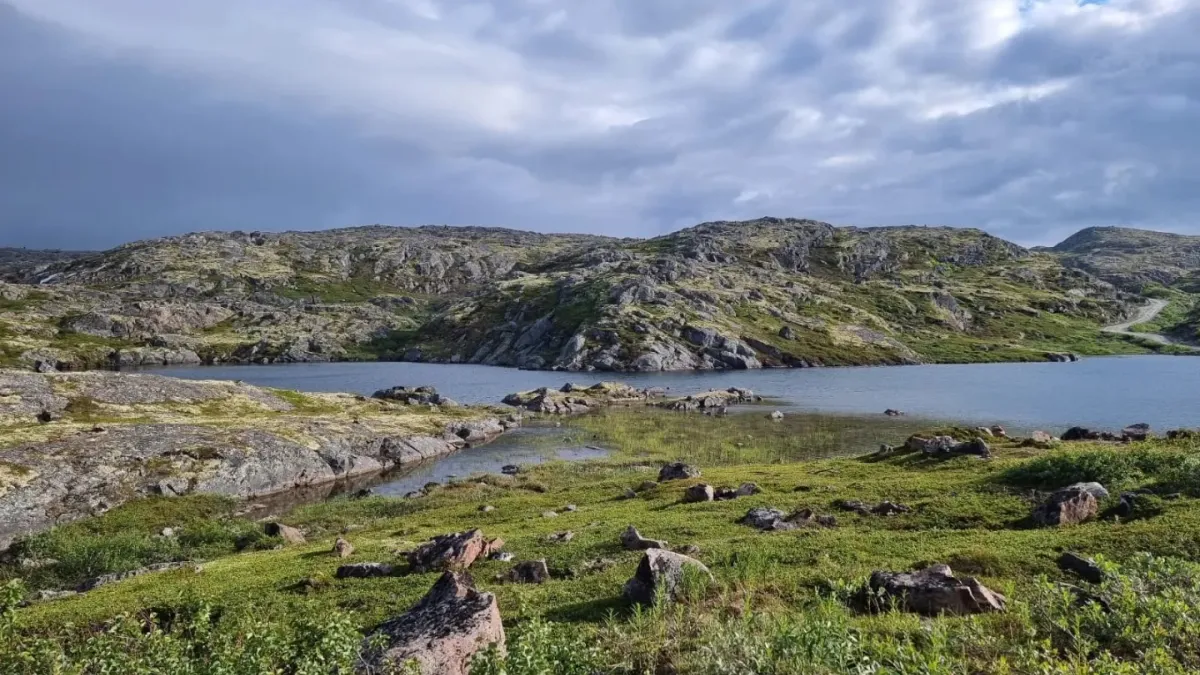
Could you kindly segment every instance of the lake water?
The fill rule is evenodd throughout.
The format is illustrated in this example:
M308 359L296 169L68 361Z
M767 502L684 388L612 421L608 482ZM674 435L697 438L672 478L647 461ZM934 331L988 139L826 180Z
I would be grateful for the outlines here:
M622 380L638 386L662 386L679 395L713 388L746 387L773 400L781 410L847 414L878 414L889 407L903 410L911 417L1060 431L1073 425L1116 430L1134 422L1147 422L1160 431L1168 428L1200 426L1200 358L1183 356L1131 356L1084 359L1075 363L980 364L636 374L527 371L486 366L406 363L353 363L228 366L159 369L154 372L191 379L239 379L257 385L312 391L370 393L394 385L433 385L440 392L463 403L499 403L507 393L572 382L590 384L604 380Z

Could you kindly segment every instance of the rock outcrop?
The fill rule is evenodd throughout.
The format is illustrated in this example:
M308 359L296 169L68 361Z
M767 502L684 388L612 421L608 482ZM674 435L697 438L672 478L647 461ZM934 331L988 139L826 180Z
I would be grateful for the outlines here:
M422 675L468 675L474 654L494 646L503 654L505 636L498 605L494 595L476 590L472 578L464 572L445 572L417 605L403 615L379 625L364 642L364 655L357 672L367 675L398 671L410 663L416 663L416 671ZM382 647L377 646L376 640L382 640Z
M357 477L423 461L491 440L516 422L496 420L485 410L446 417L435 411L341 394L286 394L234 382L205 382L107 372L45 374L0 370L0 435L16 440L0 450L0 551L14 538L107 510L137 496L201 493L250 498Z

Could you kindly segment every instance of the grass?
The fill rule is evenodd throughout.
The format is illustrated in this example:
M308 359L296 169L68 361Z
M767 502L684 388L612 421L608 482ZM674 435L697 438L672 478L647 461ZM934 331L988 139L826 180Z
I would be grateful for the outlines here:
M232 618L251 611L283 635L309 615L361 629L406 610L431 586L436 574L415 574L383 579L335 581L331 539L342 533L357 546L356 561L387 560L434 535L476 527L506 540L518 560L546 558L556 578L541 587L494 583L509 564L487 561L471 569L479 585L497 595L511 640L509 661L479 665L479 672L654 672L670 664L681 672L726 673L890 672L895 673L1023 672L1083 673L1184 672L1199 666L1189 612L1200 609L1200 571L1168 558L1192 558L1200 543L1200 502L1190 496L1160 503L1155 516L1131 521L1100 520L1063 529L1031 529L1025 522L1041 491L1079 480L1102 479L1114 491L1141 487L1161 492L1196 483L1200 446L1192 440L1114 446L1081 443L1046 451L993 441L996 458L935 460L909 453L867 461L846 455L869 443L900 443L912 430L905 421L892 426L791 416L776 424L759 413L718 418L637 410L615 411L570 421L584 437L615 451L603 462L537 465L514 479L463 480L418 499L340 499L295 510L283 520L306 531L312 544L275 550L245 550L239 536L259 531L257 525L232 514L229 503L194 498L131 503L101 517L35 536L33 549L67 567L34 574L5 573L35 588L76 580L80 560L109 561L122 550L134 558L210 559L202 573L172 572L131 579L75 598L35 605L15 612L17 635L69 646L82 629L158 608L199 601ZM904 570L943 561L1009 596L1010 612L981 618L924 620L904 614L854 616L843 600L873 569ZM695 544L718 584L682 606L635 610L618 597L641 555L621 550L617 535L629 524L674 546ZM1055 582L1074 581L1057 570L1053 558L1063 549L1101 556L1126 570L1102 591L1121 611L1105 614L1072 605ZM685 480L621 498L625 489L655 478L659 464L673 459L696 463L715 487L756 481L764 493L727 502L681 504ZM766 505L836 514L839 527L760 534L736 522L750 507ZM840 500L898 501L914 511L889 518L841 513L834 505ZM550 544L545 536L566 529L577 533L569 544ZM179 543L156 543L159 529L177 526ZM602 557L616 561L613 567L590 572L586 564ZM541 518L546 510L561 511L558 518Z

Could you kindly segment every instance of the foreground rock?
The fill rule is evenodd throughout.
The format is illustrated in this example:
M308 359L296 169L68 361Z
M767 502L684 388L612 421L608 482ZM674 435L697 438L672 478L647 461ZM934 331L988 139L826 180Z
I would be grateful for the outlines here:
M379 625L364 642L364 657L356 672L373 675L388 672L402 672L406 664L414 662L420 675L467 675L474 655L495 645L502 654L505 644L505 636L498 605L494 594L477 591L470 576L464 572L446 572L419 603L403 615ZM383 647L375 647L373 639L382 639Z
M1039 506L1033 511L1032 518L1036 524L1044 526L1061 526L1078 524L1096 517L1099 511L1098 501L1094 495L1085 488L1074 486L1054 492L1046 502Z
M660 598L666 601L677 601L685 587L685 575L694 574L711 582L713 578L711 572L700 562L687 556L658 548L654 548L646 551L633 577L626 583L623 593L626 599L632 602L642 604L651 604Z
M886 611L894 607L906 611L928 616L936 616L944 614L958 616L1003 611L1007 605L1005 597L985 587L974 577L958 579L948 565L935 565L922 571L910 573L902 573L879 571L874 572L866 585L854 599L861 610L872 612Z
M487 541L479 529L437 536L407 554L407 558L411 571L420 573L424 572L450 570L466 570L477 560L501 549L505 543L498 539Z
M510 424L482 411L458 412L452 417L430 410L346 394L287 394L233 382L190 381L153 375L102 372L45 374L0 370L0 445L9 437L11 446L0 448L0 551L16 537L103 512L135 497L198 493L250 498L367 475L432 459L495 438ZM97 416L106 419L102 429L94 424Z

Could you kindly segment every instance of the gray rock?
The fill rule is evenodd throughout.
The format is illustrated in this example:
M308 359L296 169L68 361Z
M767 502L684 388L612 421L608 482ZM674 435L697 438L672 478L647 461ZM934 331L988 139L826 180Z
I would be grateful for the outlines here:
M492 552L500 550L504 543L501 539L487 541L480 530L474 529L468 531L437 536L407 554L407 559L411 570L419 573L423 572L449 570L465 570L481 557L485 558Z
M679 480L699 478L701 474L700 470L696 468L680 462L664 465L660 471L658 479L660 483L672 480Z
M1057 560L1057 565L1062 571L1075 573L1088 582L1097 584L1102 582L1104 578L1104 573L1094 561L1068 551L1063 553Z
M364 642L362 660L356 671L361 674L391 672L413 662L419 675L468 675L474 655L494 645L500 653L504 653L505 635L495 595L476 591L472 578L464 572L445 572L419 603L406 613L375 628ZM382 640L383 647L377 646L377 640Z
M1093 494L1083 489L1068 488L1053 493L1046 502L1036 508L1031 517L1036 524L1046 526L1055 526L1072 525L1084 522L1097 516L1099 509L1097 501Z
M282 538L287 545L301 545L307 543L304 534L298 529L276 522L269 522L264 525L264 532L269 536Z
M1104 486L1097 482L1080 482L1062 489L1067 490L1075 490L1087 492L1098 500L1106 499L1111 495Z
M687 556L658 548L653 548L646 551L633 577L626 583L623 593L626 599L632 602L642 604L651 604L660 599L670 602L679 600L684 586L685 574L691 573L706 577L709 582L714 581L711 572L700 562Z
M518 563L511 569L507 578L510 581L515 583L536 584L540 584L544 583L550 579L550 574L545 558L540 560L528 561Z
M621 534L620 540L623 547L627 550L635 551L640 550L645 550L653 548L663 549L667 548L667 541L658 540L644 539L635 526L631 525Z
M687 503L709 502L714 500L715 491L711 485L705 484L697 484L686 489L684 494L683 501Z
M547 536L547 541L554 543L567 543L574 539L575 533L571 531L565 531L551 534Z
M340 579L355 578L367 578L386 577L393 576L396 572L395 567L389 564L376 562L365 562L339 566L335 573L336 578Z
M948 565L935 565L919 572L903 573L879 571L873 573L865 587L855 599L860 608L869 611L886 611L894 606L903 610L927 616L949 615L957 616L1004 611L1006 607L1006 599L1001 595L983 586L977 579L969 577L962 579L957 578Z

